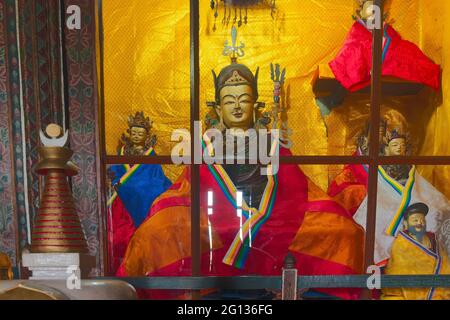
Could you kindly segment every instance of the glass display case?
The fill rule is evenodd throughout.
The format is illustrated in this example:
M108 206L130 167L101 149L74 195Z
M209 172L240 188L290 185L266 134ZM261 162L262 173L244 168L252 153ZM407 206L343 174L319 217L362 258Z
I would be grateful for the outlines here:
M198 277L281 276L287 255L292 257L299 276L338 276L366 274L372 265L385 274L402 274L409 261L398 267L393 262L391 253L406 259L402 250L408 245L426 249L433 261L442 261L441 269L419 268L411 274L448 274L447 258L450 190L448 184L450 157L446 121L450 113L449 100L444 91L450 80L444 57L450 49L444 31L440 4L431 0L323 1L299 0L221 1L217 0L124 2L103 0L101 14L103 106L106 163L108 175L108 236L109 274L121 277ZM216 288L201 291L199 296L205 299L221 297L275 299L280 297L277 290L250 290L243 285L239 291ZM344 283L336 288L311 288L300 297L355 299L369 298L369 293L361 288L348 289ZM192 298L188 290L175 289L171 291L142 290L142 298ZM413 293L425 299L448 297L447 290ZM376 291L373 297L387 299L412 293Z

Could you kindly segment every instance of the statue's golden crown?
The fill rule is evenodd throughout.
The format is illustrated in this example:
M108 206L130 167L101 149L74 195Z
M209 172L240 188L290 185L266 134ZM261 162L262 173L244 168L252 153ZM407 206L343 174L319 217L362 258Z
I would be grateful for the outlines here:
M143 112L136 112L135 116L129 116L128 120L128 124L129 128L136 127L145 128L149 132L152 127L152 122L149 117L145 117Z

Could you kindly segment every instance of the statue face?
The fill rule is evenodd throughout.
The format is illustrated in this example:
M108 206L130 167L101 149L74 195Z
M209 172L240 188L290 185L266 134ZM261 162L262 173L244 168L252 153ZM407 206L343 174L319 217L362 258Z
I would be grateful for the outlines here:
M144 146L148 134L146 129L144 128L136 127L132 127L130 130L130 138L133 144L139 146Z
M374 15L373 10L370 10L374 4L373 1L367 1L363 6L363 7L360 14L363 19L368 19L373 17Z
M424 235L426 232L426 222L425 215L421 213L414 213L416 214L411 214L408 218L406 223L407 229L412 235L420 237Z
M248 85L239 85L237 86L227 86L221 89L220 94L220 106L218 106L218 112L224 124L228 128L233 129L233 128L246 130L253 127L253 116L255 101L252 88Z
M388 145L388 146L385 147L385 155L388 156L404 156L406 153L406 142L404 138L398 138L391 140Z

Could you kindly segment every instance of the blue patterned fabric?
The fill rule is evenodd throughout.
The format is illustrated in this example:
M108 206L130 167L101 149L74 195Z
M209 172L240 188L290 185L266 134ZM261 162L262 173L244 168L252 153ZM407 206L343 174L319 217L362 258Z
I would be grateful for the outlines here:
M161 166L151 164L153 165L140 165L138 169L122 184L118 188L118 194L128 212L133 220L136 228L146 219L149 210L154 200L171 186L171 181L165 176ZM126 172L123 165L116 165L109 168L114 174L113 184L116 184Z

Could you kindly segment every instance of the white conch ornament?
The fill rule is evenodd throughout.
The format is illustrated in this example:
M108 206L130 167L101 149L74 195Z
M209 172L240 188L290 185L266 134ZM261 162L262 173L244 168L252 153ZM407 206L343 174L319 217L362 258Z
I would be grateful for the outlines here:
M49 138L45 135L43 131L42 130L40 132L39 131L41 143L46 147L63 147L66 145L68 138L68 130L66 130L63 136L58 138Z

